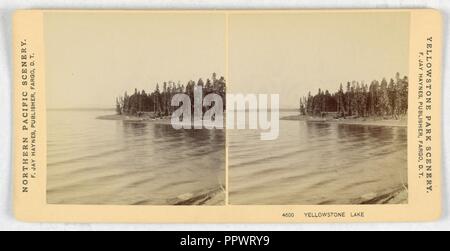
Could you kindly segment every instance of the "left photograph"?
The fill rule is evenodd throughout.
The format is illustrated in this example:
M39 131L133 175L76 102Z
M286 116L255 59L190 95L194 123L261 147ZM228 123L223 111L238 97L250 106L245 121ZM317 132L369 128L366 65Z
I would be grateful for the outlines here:
M225 205L226 194L225 175L226 153L226 137L224 129L174 129L170 120L177 107L172 104L173 96L180 94L190 96L193 105L198 97L197 90L201 89L203 97L213 93L224 97L226 90L226 16L219 13L142 13L106 12L101 14L85 12L47 12L44 17L47 112L47 204L92 205Z

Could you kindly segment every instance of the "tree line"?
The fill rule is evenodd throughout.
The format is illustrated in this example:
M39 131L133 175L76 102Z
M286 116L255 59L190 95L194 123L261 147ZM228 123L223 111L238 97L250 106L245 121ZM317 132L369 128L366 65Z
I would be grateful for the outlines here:
M145 90L139 91L135 89L134 94L130 95L126 92L123 96L116 98L116 112L120 115L135 115L140 116L144 113L150 112L159 117L168 116L172 114L176 108L171 105L172 98L177 94L187 94L191 99L192 107L194 104L194 89L198 87L203 87L203 97L209 94L214 93L220 95L224 101L224 109L225 107L226 82L224 77L218 78L216 73L214 73L211 79L207 78L206 82L202 79L200 79L196 82L191 80L185 85L179 82L176 84L172 81L162 83L162 89L160 89L159 83L156 84L156 88L153 92L147 93Z
M385 117L390 116L396 118L407 113L408 107L408 76L402 78L398 72L395 77L388 82L385 77L381 82L375 80L369 85L355 81L346 83L345 91L342 82L338 91L332 94L327 90L324 91L320 89L316 95L311 95L310 91L308 96L300 99L300 111L302 115L315 116L325 116L329 113L336 113L336 117L344 117L351 116L358 117L381 116Z

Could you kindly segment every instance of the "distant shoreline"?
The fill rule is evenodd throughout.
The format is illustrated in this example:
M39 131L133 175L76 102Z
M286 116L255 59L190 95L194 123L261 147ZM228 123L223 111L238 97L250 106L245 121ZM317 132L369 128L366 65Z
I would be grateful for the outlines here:
M172 122L172 117L170 116L165 116L161 117L153 118L146 116L140 117L136 116L124 115L103 115L105 116L100 116L95 119L97 119L101 120L120 121L131 123L152 123L162 125L174 125ZM183 125L181 121L179 125Z
M104 120L127 120L146 121L155 121L159 120L168 119L169 117L156 118L142 117L130 115L120 115L116 114L114 115L105 115L97 117L97 119Z
M407 118L405 117L398 119L386 119L379 117L353 118L345 118L338 119L324 118L312 117L300 115L293 115L291 116L282 117L280 120L291 121L304 121L310 123L324 123L333 124L356 125L381 126L398 127L407 127ZM156 122L162 124L171 124L171 116L166 116L158 118L151 118L147 116L140 117L136 116L124 115L104 115L96 118L102 120L110 120L130 122Z
M291 116L282 117L281 120L296 121L305 121L311 123L330 123L352 125L360 125L379 126L402 127L407 127L408 122L406 117L399 119L386 119L379 117L375 117L345 118L347 119L342 118L338 119L313 117L300 115L295 115Z
M115 114L117 115L105 115L97 117L97 119L102 120L122 121L127 122L135 123L142 122L153 122L161 124L171 124L171 117L169 116L162 117L158 118L142 117L126 115L119 115Z
M47 108L47 111L109 111L114 112L115 110L116 109L106 108L79 108L73 107L75 108Z

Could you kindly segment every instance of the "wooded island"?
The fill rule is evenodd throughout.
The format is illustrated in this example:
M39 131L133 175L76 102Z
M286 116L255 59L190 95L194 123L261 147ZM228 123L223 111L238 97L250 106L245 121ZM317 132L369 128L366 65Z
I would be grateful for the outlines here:
M225 106L226 82L224 77L218 78L216 73L214 73L211 79L204 80L200 79L196 82L191 80L185 85L179 82L176 84L172 81L164 82L161 91L159 84L156 85L156 89L150 93L146 93L145 90L139 91L136 88L134 94L130 95L126 92L123 96L116 99L116 111L118 115L127 115L140 117L146 115L157 118L170 116L174 112L176 108L171 105L171 102L174 95L179 94L187 94L191 99L191 104L194 105L194 89L200 87L203 89L203 97L212 93L220 95L224 101L224 110Z
M324 91L319 89L317 95L312 95L310 91L308 96L300 99L300 114L315 117L326 117L331 115L335 118L358 117L384 117L392 119L397 119L403 115L406 115L408 110L408 77L401 78L399 73L397 73L395 79L392 79L388 82L385 78L380 82L376 80L369 85L355 81L351 82L347 82L345 91L342 82L338 91L332 94L328 90Z

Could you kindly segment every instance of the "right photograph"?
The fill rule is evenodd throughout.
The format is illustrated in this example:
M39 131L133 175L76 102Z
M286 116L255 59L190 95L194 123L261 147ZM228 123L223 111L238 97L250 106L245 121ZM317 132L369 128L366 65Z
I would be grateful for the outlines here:
M228 199L230 205L351 205L374 204L408 204L407 128L410 39L410 13L404 12L273 13L238 13L228 15L228 93L248 95L255 94L279 95L279 106L270 111L268 116L279 117L279 134L270 140L261 140L260 130L244 129L227 129L228 163ZM248 106L236 113L252 111L252 107Z

